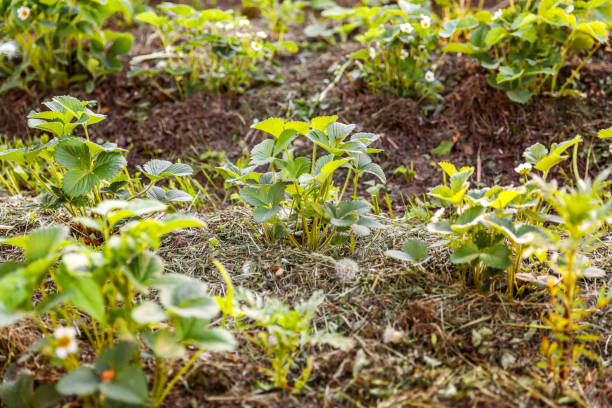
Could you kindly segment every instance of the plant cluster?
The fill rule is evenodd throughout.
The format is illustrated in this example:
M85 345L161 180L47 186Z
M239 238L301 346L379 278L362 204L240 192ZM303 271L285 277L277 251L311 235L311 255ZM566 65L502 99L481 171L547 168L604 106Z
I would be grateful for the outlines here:
M435 16L427 4L417 5L400 2L400 8L390 6L382 7L360 7L352 9L333 9L323 14L328 17L348 21L337 29L341 32L349 32L362 25L368 30L356 36L356 40L367 46L351 54L348 59L359 61L358 68L349 74L353 79L362 78L373 90L391 92L404 96L427 100L433 102L439 101L442 84L436 79L435 72L437 67L433 60L433 52L438 48L438 36L435 27Z
M505 92L508 97L515 102L526 103L532 95L547 92L554 95L563 95L574 92L569 88L584 64L602 44L607 43L609 26L612 22L612 6L607 2L594 1L566 2L551 0L513 2L509 7L497 10L494 14L484 11L445 22L440 33L441 37L449 38L461 33L469 35L469 42L453 42L444 47L445 51L469 54L491 73L488 79L490 85ZM587 53L583 60L563 83L559 83L559 73L568 60L583 53Z
M598 362L599 356L586 348L587 343L598 340L598 336L588 333L589 325L585 320L590 315L612 302L612 287L606 294L604 286L600 289L596 304L588 306L580 292L578 281L593 267L587 255L600 245L598 238L602 235L604 226L612 223L612 200L605 201L604 194L611 184L607 180L610 171L604 171L594 180L578 180L576 188L559 188L555 182L547 183L542 179L536 179L545 201L559 218L559 224L564 227L560 229L548 228L544 230L546 235L536 243L539 250L552 252L554 255L547 261L550 268L558 275L558 279L549 278L547 282L554 308L544 320L544 324L552 335L543 339L540 352L545 358L541 365L548 368L558 382L563 384L568 378L573 368L578 365L581 355Z
M269 242L283 237L296 246L301 246L316 250L350 238L353 250L357 237L370 234L372 228L380 228L380 224L368 215L371 209L368 203L359 199L357 195L360 178L365 174L372 174L384 183L386 179L381 167L374 163L369 155L380 151L369 146L378 139L378 135L360 132L351 134L356 126L338 123L337 116L316 117L311 122L295 121L286 122L279 118L270 118L252 126L273 136L252 148L248 167L240 167L231 163L219 169L228 181L240 189L240 198L247 204L254 207L253 219L262 225L264 238ZM292 142L299 137L303 137L312 144L312 155L297 157ZM337 187L334 178L341 169L346 169L345 182ZM342 200L352 180L353 193L351 200ZM266 166L268 171L263 173L256 171L259 166Z
M597 340L597 336L588 333L589 324L584 319L612 301L612 291L601 289L596 305L589 306L581 296L578 280L588 274L595 276L599 273L587 256L601 244L599 238L612 221L612 200L609 193L609 168L592 181L581 179L576 166L578 147L582 139L578 137L547 148L540 144L533 145L524 152L525 163L514 169L523 176L522 186L514 187L493 186L489 188L471 189L469 179L474 171L472 167L457 168L450 163L440 162L445 178L444 184L431 189L429 194L443 206L432 216L428 229L447 237L446 245L452 248L451 263L457 265L464 281L480 289L492 288L505 270L508 297L524 291L525 287L518 284L519 280L549 288L553 309L544 320L544 328L550 330L552 339L545 337L542 343L541 352L545 358L541 365L547 367L559 384L564 383L582 355L597 360L597 355L585 348L587 342ZM565 152L573 147L572 159L576 181L576 188L559 187L557 180L547 181L550 170L570 157ZM390 250L385 255L398 259L413 262L422 261L427 255L427 246L417 238L405 242L402 251ZM535 276L532 271L539 265L547 265L556 275ZM605 138L608 131L602 131L599 138ZM530 265L524 265L524 260L530 260ZM528 177L533 171L539 174ZM443 218L445 211L451 212Z
M256 10L261 14L266 21L269 30L278 35L279 40L281 40L288 27L298 24L301 24L304 20L304 13L302 9L310 4L308 1L281 0L242 0L242 4L245 11Z
M73 83L91 79L89 87L93 91L94 80L100 76L112 72L121 70L122 66L119 56L127 54L131 48L133 38L130 34L104 29L105 22L120 11L128 18L132 12L132 5L129 1L111 0L106 1L90 0L69 1L65 0L26 2L19 0L11 0L0 3L0 77L3 81L0 87L0 93L15 87L26 89L31 82L35 81L40 85L48 89L63 87Z
M282 51L297 52L297 46L291 42L271 42L267 40L268 34L263 31L256 31L245 17L234 16L233 12L216 9L197 10L185 4L162 3L158 7L162 14L149 11L138 14L135 19L154 26L162 50L132 58L130 76L144 75L150 78L154 86L172 99L175 90L180 98L196 90L204 89L216 91L242 92L256 81L263 82L278 81L282 78L269 73L268 69L276 54ZM157 80L164 77L173 82L173 89L165 89Z
M57 213L57 219L88 235L84 238L71 236L65 226L45 226L26 235L0 240L0 244L22 248L22 258L0 263L0 330L27 319L37 326L42 336L30 349L28 357L42 358L67 372L57 383L34 386L34 374L13 364L0 385L0 400L9 408L54 406L67 396L77 396L84 406L161 406L179 380L183 378L204 351L231 351L237 346L226 319L232 318L232 326L265 352L271 367L263 370L272 380L271 386L297 392L306 385L315 360L310 356L294 382L290 378L311 345L323 344L345 348L353 343L329 330L315 330L313 320L324 297L319 293L292 308L273 298L264 298L241 288L235 292L229 275L219 263L215 263L227 285L225 296L211 297L202 281L179 274L165 273L164 260L155 253L160 247L164 236L177 230L205 226L198 218L177 214L163 214L171 209L164 201L181 201L181 192L164 189L155 185L165 177L173 176L181 185L190 186L179 179L192 171L188 166L156 159L146 163L141 170L150 183L138 193L128 191L135 181L116 177L126 165L120 149L111 144L97 145L89 140L88 126L105 118L89 109L88 103L64 95L45 103L50 111L29 114L29 126L52 133L56 138L34 147L8 150L1 153L4 159L29 167L40 189L48 192L43 198L44 209L53 209L62 204L74 215L68 223ZM45 162L46 175L32 172L31 166L36 157ZM85 138L72 136L78 126L84 128ZM212 320L221 311L221 327L214 327Z
M351 340L329 330L315 330L313 322L318 307L324 301L325 297L320 291L313 293L309 299L298 304L292 308L282 303L279 299L262 297L253 292L242 289L237 291L232 312L237 319L238 327L251 343L263 350L269 360L270 368L261 369L270 378L272 387L288 390L297 394L307 383L314 367L315 360L313 356L307 356L305 365L300 367L298 361L306 353L305 346L326 345L342 349L349 349L354 345ZM297 370L299 374L291 385L289 381L290 372ZM263 329L251 336L248 329L252 327Z
M429 227L432 232L443 234L449 238L449 246L454 249L450 259L453 264L459 265L464 273L464 281L480 289L485 289L492 284L492 278L507 270L506 284L509 297L514 294L516 286L516 275L521 272L523 258L534 252L528 250L541 231L547 218L547 207L543 205L540 189L526 176L535 169L541 173L541 177L546 178L552 168L568 158L565 152L573 146L577 146L581 140L580 136L571 140L551 146L550 150L540 144L533 145L524 152L526 163L515 169L524 176L522 185L505 187L497 186L474 189L470 188L470 177L475 170L471 166L458 169L452 164L444 162L440 163L445 176L445 183L430 190L430 196L440 201L444 206L435 214ZM538 252L539 260L545 261L545 253ZM450 214L443 219L446 205Z
M31 128L41 130L54 135L52 139L43 138L39 144L0 151L0 161L6 161L27 169L26 173L38 190L43 192L39 204L35 207L53 211L63 206L72 216L86 216L89 208L93 208L106 198L121 198L129 201L145 195L166 203L191 201L192 197L183 191L160 187L158 184L162 179L183 177L192 175L191 167L182 163L173 163L163 160L151 160L143 165L142 172L150 181L143 189L139 180L131 178L126 168L127 162L124 156L124 150L112 143L98 144L90 140L88 127L104 120L106 116L90 110L91 102L79 100L69 96L60 96L43 103L50 110L39 112L31 112L28 116L28 124ZM74 136L76 128L82 128L85 137ZM84 233L77 228L75 232Z
M24 261L0 263L0 327L6 327L22 319L31 319L39 328L44 337L31 349L69 372L53 387L57 395L78 395L89 405L110 400L113 405L128 404L160 406L174 385L203 350L230 350L236 345L231 334L222 328L209 328L210 320L220 311L215 300L208 296L206 288L199 280L176 274L164 274L164 261L153 252L158 249L163 236L178 229L204 226L201 221L188 216L172 215L160 219L152 217L155 213L166 210L166 205L157 201L136 199L131 201L117 200L102 201L92 211L93 217L79 217L76 221L99 233L103 238L103 244L95 248L70 240L64 227L44 227L24 236L2 240L2 244L20 247L24 252ZM144 359L148 354L155 358L155 370L153 384L149 390L143 369ZM178 362L186 355L188 346L199 350L183 367L171 376L173 363ZM79 356L86 350L94 353L98 357L92 366ZM6 389L11 383L3 385L2 398L7 402ZM159 293L158 301L151 297L153 290Z

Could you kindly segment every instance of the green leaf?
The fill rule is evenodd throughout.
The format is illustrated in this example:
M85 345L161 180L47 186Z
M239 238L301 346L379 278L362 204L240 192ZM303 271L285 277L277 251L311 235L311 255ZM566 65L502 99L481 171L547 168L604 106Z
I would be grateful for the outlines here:
M252 126L252 128L256 129L261 130L272 135L276 138L280 136L284 129L285 122L279 118L269 118Z
M515 198L521 194L521 193L515 190L505 190L500 192L496 199L488 205L491 207L500 210L504 208Z
M157 229L157 233L161 236L180 229L205 227L207 225L199 219L193 216L178 214L175 214L167 216L163 219L163 223L161 227Z
M208 329L209 321L201 319L192 319L180 318L175 321L176 333L183 343L196 345L200 348L205 348L206 350L218 352L226 352L234 350L236 346L236 342L231 333L224 329L218 328Z
M131 316L137 323L145 325L153 323L159 323L167 320L167 315L163 310L157 303L150 301L146 301L141 304L135 307L132 311Z
M484 207L478 205L471 207L466 210L459 216L457 220L451 227L453 231L462 232L473 226L478 224L481 220L485 211Z
M282 180L287 181L297 181L301 175L309 172L311 167L311 162L309 158L305 157L301 157L291 160L277 160L276 163L278 167L281 171Z
M10 408L46 408L57 405L60 401L61 397L50 383L37 386L34 390L34 376L29 370L21 369L14 365L10 365L0 387L0 400L4 403L3 407Z
M241 189L239 194L241 199L248 204L256 207L265 206L268 204L265 199L260 188L250 187L246 187Z
M65 376L60 379L56 386L56 390L63 395L80 395L78 396L93 394L98 390L99 381L92 368L82 367L73 370Z
M334 122L339 118L335 115L331 116L326 116L316 117L312 119L312 127L322 132L324 132L332 122L333 123Z
M450 261L454 264L458 264L467 263L477 259L480 255L478 248L475 244L471 242L467 242L455 250L451 256Z
M485 222L497 230L501 232L509 239L518 244L527 244L534 240L535 234L539 232L536 227L529 225L525 225L519 224L518 227L514 224L510 218L503 218L491 215L485 219Z
M156 27L161 27L163 24L168 22L167 18L156 15L154 12L149 11L138 14L136 17L137 20L150 24Z
M158 179L164 177L174 176L176 177L191 176L193 173L191 166L183 163L172 163L168 161L155 159L144 164L143 169L145 174L152 179Z
M493 246L486 248L481 252L480 257L483 263L488 266L497 269L504 269L508 267L512 264L511 257L510 259L511 251L507 247L502 244L497 244Z
M1 300L0 303L0 328L8 327L12 325L16 322L25 317L24 313L20 312L14 312L8 311Z
M176 335L165 330L154 332L152 343L152 348L155 355L164 358L181 358L185 354L186 350L184 346L180 342Z
M531 13L522 13L522 14L515 18L513 22L512 23L512 30L516 30L527 25L529 25L537 20L538 18L535 14Z
M409 239L403 244L402 251L386 251L385 255L398 259L413 262L418 262L422 260L427 256L428 250L427 246L422 240L418 239Z
M608 29L603 21L592 21L591 22L578 24L576 28L577 31L582 32L591 36L599 42L602 43L606 42L608 38Z
M92 172L101 179L105 180L109 180L115 177L127 164L125 159L119 152L110 152L102 151L95 159Z
M293 129L287 129L282 132L278 138L274 147L273 156L275 156L283 150L290 143L298 136L298 132Z
M210 319L214 317L218 314L219 310L217 303L207 295L206 287L202 282L191 279L188 281L176 285L169 289L167 288L160 292L160 300L168 312L182 317L191 318Z
M24 248L25 252L25 257L27 262L33 262L42 259L53 257L57 255L56 251L58 250L67 237L68 235L66 228L59 226L52 226L48 227L43 227L35 230L22 241L24 243L20 247ZM2 243L14 246L12 239L8 239Z
M449 155L454 145L455 144L451 141L444 140L440 142L438 146L430 150L430 153L434 155Z
M495 78L495 80L498 84L504 82L512 81L521 77L524 73L524 69L520 70L516 69L512 66L503 65L499 67L498 73Z
M337 122L333 122L328 125L327 130L328 137L330 141L330 144L342 142L355 128L357 126L353 124L344 124Z
M82 169L73 169L65 173L62 180L62 189L69 197L75 197L87 194L100 184L101 180L94 174Z
M507 36L508 32L507 31L503 26L499 26L492 29L486 34L485 38L485 42L488 47L490 47L496 44L500 41Z
M362 171L371 174L377 177L382 183L386 183L386 177L383 170L378 164L374 163L369 163L359 169Z
M128 404L144 404L148 394L146 378L141 368L134 365L125 368L117 373L114 379L110 382L104 382L100 383L99 388L100 392L112 400Z
M254 210L253 215L254 220L259 223L263 223L267 221L276 215L280 212L280 206L275 206L271 208L263 207L259 207Z
M511 101L522 104L526 104L531 98L533 94L529 91L524 89L523 90L515 91L506 91L506 94Z
M543 144L537 143L527 148L524 152L523 155L527 162L533 165L537 164L538 162L548 154L548 150Z
M91 165L91 157L89 149L83 141L74 138L69 140L60 142L57 146L54 153L54 158L59 164L68 169L76 169L88 171Z
M132 47L133 37L127 33L121 33L125 35L119 36L113 41L111 46L107 50L108 55L124 55L128 53Z
M166 191L164 188L156 186L152 186L147 193L147 195L149 198L157 200L164 203L175 202L189 202L193 200L192 196L185 192L180 190L170 190Z
M333 160L323 165L319 173L315 175L315 179L321 183L323 183L327 178L331 177L334 172L341 166L350 160L349 158L338 160Z
M612 138L612 128L608 128L610 129L605 129L598 132L598 138L603 139L605 139Z
M53 101L66 109L66 111L70 112L74 117L78 119L84 111L84 103L71 96L65 95L63 96L54 97Z
M90 316L98 322L103 323L106 321L105 316L105 305L102 296L102 290L93 279L85 276L72 276L58 272L57 276L64 290L71 292L70 301L73 305Z
M283 41L283 42L277 45L280 48L282 48L288 52L292 53L296 53L299 49L297 44L295 42L291 41Z
M460 53L469 54L473 54L478 52L482 52L478 49L474 48L474 46L468 43L449 43L449 44L444 47L443 46L443 51L448 52Z
M138 349L138 344L127 341L119 341L115 346L104 349L95 363L94 370L100 373L109 369L114 369L117 373L132 365L132 362Z
M274 150L275 141L272 139L266 139L260 143L255 146L251 151L250 165L257 165L255 166L263 165L271 163L274 159Z

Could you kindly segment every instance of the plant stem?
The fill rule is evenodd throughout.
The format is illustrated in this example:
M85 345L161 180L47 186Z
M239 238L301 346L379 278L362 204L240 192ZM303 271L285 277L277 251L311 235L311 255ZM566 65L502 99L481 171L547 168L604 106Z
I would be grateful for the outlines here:
M191 367L196 361L199 357L204 351L204 349L199 349L191 358L181 369L170 381L159 398L152 404L153 408L156 408L160 406L176 383Z

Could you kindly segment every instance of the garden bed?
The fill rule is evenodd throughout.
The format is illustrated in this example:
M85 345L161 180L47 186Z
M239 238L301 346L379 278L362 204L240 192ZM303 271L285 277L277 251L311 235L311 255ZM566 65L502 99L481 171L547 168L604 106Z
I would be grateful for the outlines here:
M212 264L214 258L226 266L235 285L245 287L263 295L279 297L290 303L306 299L316 290L324 290L325 300L316 324L319 328L334 327L356 340L355 347L346 352L324 347L307 347L303 354L315 356L316 366L308 386L297 396L276 390L266 390L266 376L259 370L267 364L263 352L239 336L238 351L229 353L204 353L166 401L166 407L218 406L223 407L301 407L438 406L457 407L556 406L554 392L545 373L535 368L533 363L538 360L542 331L536 328L551 304L546 290L533 287L520 299L513 300L477 293L457 282L454 270L447 263L448 251L442 247L432 252L429 260L420 267L411 267L383 256L385 250L398 247L407 237L420 237L433 249L441 239L418 225L401 226L387 221L387 230L373 243L361 239L353 258L361 267L353 281L343 283L337 276L334 259L350 255L340 249L324 255L261 242L246 222L250 214L243 210L231 209L197 215L208 224L206 228L175 233L165 239L160 254L166 262L167 270L200 279L208 285L212 293L223 294L223 280ZM592 407L606 407L612 394L612 367L589 364L579 386L571 387L566 400ZM33 222L23 207L30 199L4 197L0 209L1 222L15 227L9 231L0 231L0 237L24 233L54 220L46 216ZM0 354L12 361L22 355L42 335L36 327L22 324L0 333ZM593 348L606 362L612 355L610 335L612 317L609 308L592 316L593 332L602 336ZM21 365L35 373L35 379L43 383L59 379L64 374L33 358L28 358ZM612 271L612 234L602 238L603 247L593 256L597 266ZM612 274L602 279L583 281L585 296L590 304L597 296L597 287L612 285ZM0 261L15 257L15 251L0 246ZM390 327L403 334L400 341L384 331ZM218 239L218 248L211 248L210 238Z

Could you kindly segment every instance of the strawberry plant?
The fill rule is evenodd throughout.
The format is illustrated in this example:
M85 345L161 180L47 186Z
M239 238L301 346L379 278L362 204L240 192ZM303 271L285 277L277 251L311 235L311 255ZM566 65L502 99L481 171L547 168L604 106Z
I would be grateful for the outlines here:
M245 17L236 17L232 12L215 9L197 10L184 4L163 3L158 6L160 14L150 11L137 14L136 19L153 26L162 49L154 53L135 57L131 62L130 76L143 75L149 77L155 87L170 98L175 99L175 92L180 98L196 90L203 89L215 91L243 92L255 81L264 82L281 80L266 71L276 53L285 50L291 52L297 51L297 46L291 42L271 42L266 40L268 36L264 31L255 31ZM172 89L167 89L159 83L160 78L172 84Z
M67 231L62 227L51 226L36 230L25 236L6 239L0 243L23 248L25 259L21 262L10 261L0 264L0 327L6 327L20 320L31 319L44 335L32 351L69 371L54 388L59 394L79 396L86 405L110 400L114 404L133 404L157 407L163 403L171 389L204 350L231 350L235 344L232 335L223 329L209 327L211 321L220 310L200 281L182 275L164 274L164 261L153 252L159 248L163 236L178 229L204 226L202 222L192 217L176 215L153 219L153 214L166 210L166 206L158 201L137 199L130 201L115 200L103 201L92 210L94 217L80 217L76 221L104 236L104 243L95 250L68 239ZM154 358L154 379L150 391L142 368L145 348ZM92 367L80 358L80 351L84 343L98 356ZM198 351L174 374L170 368L187 354L187 347L195 347ZM150 296L154 291L160 295L157 299ZM41 300L33 303L33 296Z
M257 145L251 150L249 166L240 168L232 163L218 169L228 182L240 188L240 198L247 204L254 207L253 217L256 222L262 224L264 238L270 242L280 238L288 239L294 246L302 246L315 250L329 246L335 240L355 239L355 228L369 232L371 228L380 228L380 224L369 216L370 206L367 202L360 200L357 195L360 177L369 173L385 183L386 178L381 168L373 162L369 155L380 151L369 147L379 136L371 133L352 133L356 126L338 123L336 116L314 118L311 122L286 122L278 118L271 118L252 126L273 136ZM299 137L303 137L312 144L312 156L295 156L292 142ZM336 187L334 177L342 167L347 170L344 183ZM353 193L351 200L343 200L352 180ZM264 173L255 171L261 166L266 166L268 171Z
M491 86L503 90L511 100L521 103L527 103L533 94L546 93L554 95L563 95L575 93L570 87L583 65L601 45L607 43L609 26L612 22L612 6L607 2L577 2L572 4L551 0L512 3L508 8L498 10L495 14L485 11L446 22L439 35L448 38L458 33L469 33L469 42L454 42L447 45L444 51L467 53L490 71L488 82ZM584 61L574 68L569 76L563 83L559 83L559 74L569 59L585 53Z
M605 171L593 180L579 180L575 188L559 188L556 182L547 182L540 178L535 179L544 200L553 209L559 229L546 228L546 234L538 240L537 245L541 250L550 251L555 255L548 259L548 264L559 278L549 277L547 283L554 307L544 320L545 327L552 333L542 340L541 352L545 359L540 365L547 368L559 385L563 385L568 379L573 369L579 365L579 359L583 356L596 361L600 358L586 347L588 343L597 340L598 336L588 333L589 324L585 320L596 311L604 307L612 301L612 289L601 288L596 304L589 307L582 296L578 281L592 265L586 256L600 245L598 238L602 236L606 225L612 223L612 200L604 198L605 191L609 186L609 171Z
M443 208L433 217L428 227L430 231L446 235L449 240L448 245L454 249L449 261L461 267L464 280L483 290L492 283L492 278L502 271L506 271L506 284L508 295L513 296L516 286L516 275L521 273L523 260L527 256L535 253L542 262L547 258L545 252L533 250L533 241L544 232L544 222L548 217L542 205L542 199L540 189L526 177L533 170L539 171L541 176L545 178L553 167L568 159L567 150L578 145L582 137L578 137L559 144L553 144L550 149L538 143L528 148L524 154L526 163L515 169L524 176L523 185L516 187L493 186L489 188L471 189L469 179L474 170L471 166L458 169L452 164L444 162L440 163L445 177L445 184L430 189L429 195L450 207L449 216L442 220Z
M265 298L245 290L239 290L236 299L237 306L234 313L246 322L240 323L248 328L251 324L264 329L253 336L249 336L247 331L243 331L249 341L261 348L265 353L270 363L271 369L266 368L264 371L272 381L274 387L289 390L294 393L298 393L306 384L314 367L315 360L313 356L307 357L306 366L298 368L299 376L291 386L288 378L291 371L296 368L296 360L304 351L304 347L311 345L328 345L342 349L350 349L353 344L352 340L326 330L315 330L313 323L317 309L325 299L321 292L316 292L307 300L291 308L274 298Z
M28 89L29 84L34 81L39 85L47 89L63 87L76 82L90 81L88 86L93 90L94 80L103 75L121 70L122 64L119 57L128 53L131 48L133 38L131 34L117 32L103 28L107 20L119 12L129 18L132 12L132 3L118 0L101 1L95 0L26 2L13 0L0 3L0 44L4 52L0 52L0 79L4 78L0 88L0 93L12 88L18 87Z
M282 0L242 0L243 10L249 10L256 9L261 13L262 17L266 20L269 30L278 35L280 41L289 26L300 24L304 21L304 13L302 9L310 4L306 1Z
M344 25L345 29L354 29L355 27L350 21L367 20L367 31L356 36L356 40L367 46L351 54L348 58L359 62L356 69L348 74L353 78L362 78L373 90L391 92L404 96L435 102L439 101L442 85L435 77L436 65L433 60L433 52L437 49L438 37L433 26L435 15L425 6L409 5L401 2L401 8L387 7L345 9L341 12L327 13L326 16L338 19L349 19L349 23Z
M0 152L0 160L16 163L28 170L28 175L34 179L37 187L44 192L37 207L53 211L62 206L74 216L87 215L87 209L95 206L105 198L122 198L130 200L146 195L167 203L184 201L188 199L186 193L178 190L167 190L155 185L165 178L189 176L193 173L191 167L181 163L172 163L162 160L151 160L143 166L142 172L151 182L140 192L134 191L132 180L127 172L123 149L112 143L98 144L90 140L88 127L104 120L106 116L93 112L89 107L91 102L83 102L69 96L60 96L44 103L50 111L32 112L28 115L28 124L31 128L48 132L55 137L50 140L33 146L11 149ZM77 128L82 128L85 137L78 137L73 134ZM45 174L37 171L41 168L46 168ZM44 165L36 165L36 161Z

